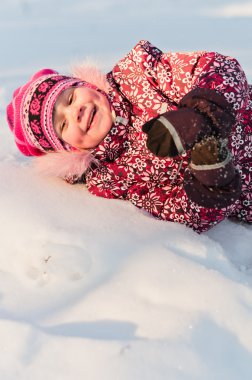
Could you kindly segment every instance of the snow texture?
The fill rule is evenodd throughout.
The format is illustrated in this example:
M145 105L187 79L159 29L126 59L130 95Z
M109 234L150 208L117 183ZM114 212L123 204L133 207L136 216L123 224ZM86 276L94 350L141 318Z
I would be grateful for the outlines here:
M154 380L241 380L250 380L252 376L252 226L225 221L207 233L199 235L181 225L158 221L126 202L95 198L81 185L71 186L59 180L40 176L34 170L27 159L17 151L5 120L4 108L10 100L12 91L32 74L43 67L50 67L67 72L70 65L88 56L100 63L105 72L141 39L147 39L164 50L216 50L236 57L244 67L250 83L252 79L252 21L252 1L238 1L162 0L150 1L82 0L63 1L49 0L2 0L0 6L0 44L2 52L0 63L0 210L0 338L0 379L7 380L84 380Z

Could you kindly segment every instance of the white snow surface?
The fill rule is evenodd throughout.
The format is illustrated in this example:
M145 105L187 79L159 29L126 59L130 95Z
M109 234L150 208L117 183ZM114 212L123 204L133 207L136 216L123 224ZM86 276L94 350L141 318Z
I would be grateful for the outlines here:
M71 186L58 179L39 176L30 164L32 160L22 157L17 150L5 119L5 108L11 98L11 92L37 70L45 66L67 71L69 64L89 56L101 62L102 68L106 71L141 39L147 39L164 50L215 50L235 56L242 64L251 83L252 43L252 1L157 0L153 3L148 1L84 0L59 1L53 0L2 0L0 6L0 44L2 52L0 63L0 227L0 380L130 380L248 380L252 378L252 226L225 221L207 233L199 235L182 225L159 221L123 201L101 199L90 195L83 185Z

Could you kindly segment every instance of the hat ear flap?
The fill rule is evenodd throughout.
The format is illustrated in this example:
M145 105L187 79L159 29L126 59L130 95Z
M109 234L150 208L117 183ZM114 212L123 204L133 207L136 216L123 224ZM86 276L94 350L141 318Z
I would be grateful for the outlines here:
M39 71L34 74L31 79L32 81L37 79L42 76L46 75L55 74L60 74L56 71L51 69L43 69Z

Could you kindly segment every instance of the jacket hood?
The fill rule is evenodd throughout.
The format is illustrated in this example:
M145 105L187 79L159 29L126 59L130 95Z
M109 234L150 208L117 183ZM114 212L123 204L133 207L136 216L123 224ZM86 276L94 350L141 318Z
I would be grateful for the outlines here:
M74 77L78 78L94 85L105 92L106 93L108 93L110 88L108 81L107 83L106 75L102 73L98 67L91 63L87 61L75 66L72 66L71 71L71 75Z

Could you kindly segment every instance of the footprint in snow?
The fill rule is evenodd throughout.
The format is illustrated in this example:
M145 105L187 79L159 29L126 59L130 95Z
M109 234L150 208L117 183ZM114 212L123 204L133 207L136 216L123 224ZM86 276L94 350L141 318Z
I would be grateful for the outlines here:
M34 248L32 255L29 258L29 267L27 271L27 276L31 279L35 280L40 285L44 285L50 281L55 280L60 280L77 281L84 278L90 270L91 266L91 256L81 247L64 244L50 243L50 242L42 245L42 246Z

